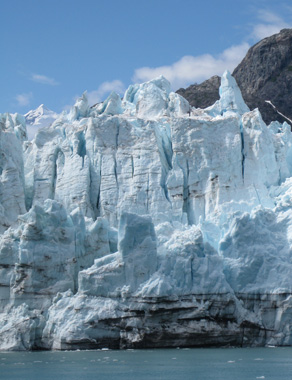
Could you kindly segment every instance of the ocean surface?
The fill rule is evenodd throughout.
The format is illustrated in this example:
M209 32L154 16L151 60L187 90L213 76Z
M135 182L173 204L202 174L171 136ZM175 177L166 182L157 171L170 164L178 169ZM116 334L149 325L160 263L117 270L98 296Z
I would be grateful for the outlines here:
M217 349L166 349L144 350L108 350L86 351L52 352L12 352L0 353L0 379L7 380L88 380L94 379L103 380L117 379L121 380L128 379L143 380L147 379L162 380L247 380L252 379L287 380L292 379L292 348L237 348Z

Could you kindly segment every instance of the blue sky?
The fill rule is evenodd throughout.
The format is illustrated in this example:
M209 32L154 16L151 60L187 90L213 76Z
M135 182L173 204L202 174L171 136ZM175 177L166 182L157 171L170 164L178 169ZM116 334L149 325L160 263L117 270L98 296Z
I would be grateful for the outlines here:
M286 27L292 27L292 5L289 1L247 0L115 0L1 0L0 42L1 52L0 77L1 81L0 112L18 112L23 114L43 103L49 108L57 112L67 109L86 89L91 103L105 99L110 91L114 90L121 94L131 83L146 81L163 73L171 82L174 90L205 79L216 74L221 75L225 69L233 69L241 60L249 47L261 39Z

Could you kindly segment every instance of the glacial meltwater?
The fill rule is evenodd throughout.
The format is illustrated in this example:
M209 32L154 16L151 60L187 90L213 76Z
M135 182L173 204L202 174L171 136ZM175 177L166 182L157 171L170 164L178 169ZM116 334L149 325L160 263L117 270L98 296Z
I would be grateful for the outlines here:
M123 380L149 380L206 380L245 380L254 379L287 380L291 378L292 372L292 348L230 348L226 349L166 349L144 350L114 350L51 352L0 352L0 380L7 380L102 380L118 379Z

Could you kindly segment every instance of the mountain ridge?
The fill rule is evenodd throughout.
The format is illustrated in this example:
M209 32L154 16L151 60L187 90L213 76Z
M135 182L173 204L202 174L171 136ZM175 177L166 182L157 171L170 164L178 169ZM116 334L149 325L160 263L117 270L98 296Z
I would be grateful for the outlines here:
M287 120L292 126L292 122L286 119L292 120L292 29L283 29L279 33L261 40L249 49L245 57L241 62L234 70L232 75L236 80L246 103L251 110L258 107L266 124L276 120L282 123ZM207 80L200 84L191 85L185 89L180 89L176 92L186 98L192 106L202 108L210 106L219 98L219 77L215 76ZM269 104L266 101L272 102L276 109Z

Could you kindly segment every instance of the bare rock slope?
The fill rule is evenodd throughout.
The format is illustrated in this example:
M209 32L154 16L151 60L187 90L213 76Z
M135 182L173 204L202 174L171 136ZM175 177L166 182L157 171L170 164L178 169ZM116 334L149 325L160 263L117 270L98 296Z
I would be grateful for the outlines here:
M292 125L292 109L291 105L292 101L292 29L283 29L281 32L272 36L262 40L249 49L248 53L239 65L235 69L232 75L236 80L245 101L250 109L259 108L264 121L268 124L272 121L276 120L280 122L286 121ZM192 106L203 108L210 106L219 98L220 77L215 76L200 84L192 85L185 89L180 89L176 92L186 98Z

